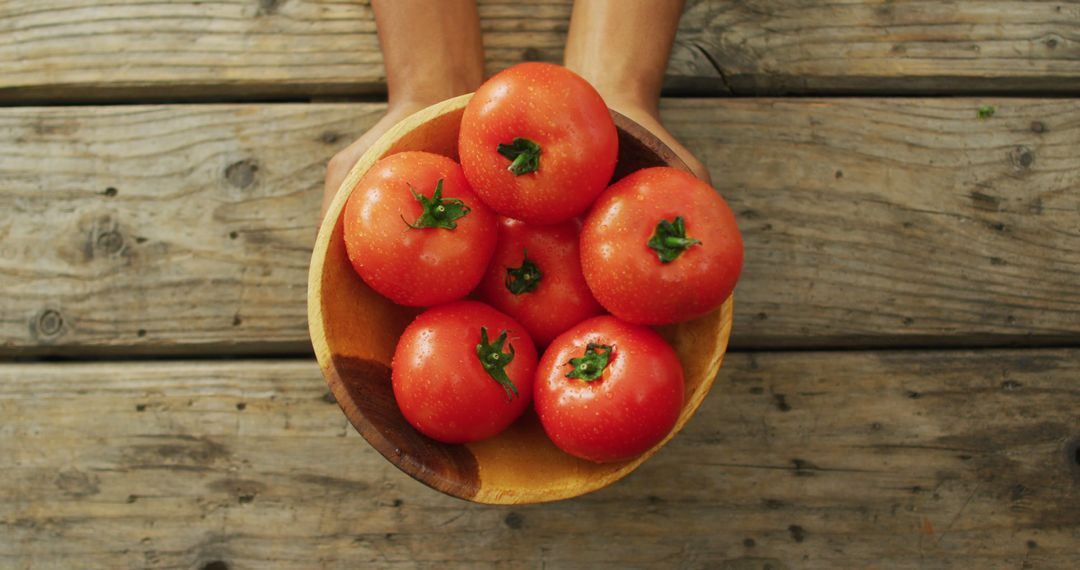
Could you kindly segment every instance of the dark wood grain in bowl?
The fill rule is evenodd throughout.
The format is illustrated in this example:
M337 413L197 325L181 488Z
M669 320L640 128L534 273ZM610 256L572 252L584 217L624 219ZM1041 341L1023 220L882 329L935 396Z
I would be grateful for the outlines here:
M555 501L597 490L629 474L667 442L690 419L710 389L721 364L728 341L732 318L732 300L703 318L659 329L675 348L684 367L686 386L684 408L674 428L665 440L641 456L625 462L599 465L561 453L547 438L535 414L530 411L506 431L488 440L465 445L447 445L423 436L407 423L395 403L391 386L390 364L398 337L420 310L397 306L368 288L352 269L345 251L341 215L350 190L377 159L406 150L424 150L457 159L457 139L462 113L471 95L465 95L430 107L406 119L381 138L352 169L322 225L313 253L309 279L309 326L316 355L329 387L351 423L376 450L407 474L437 490L464 499L484 503L507 504ZM642 127L620 115L614 114L620 146L616 178L643 167L664 165L687 169L672 151Z

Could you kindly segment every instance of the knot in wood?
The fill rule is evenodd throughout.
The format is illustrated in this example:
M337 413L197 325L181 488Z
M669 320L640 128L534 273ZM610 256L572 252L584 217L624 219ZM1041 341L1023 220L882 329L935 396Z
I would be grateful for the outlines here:
M252 185L254 181L258 166L254 160L246 159L233 163L227 167L224 174L228 182L235 187L243 189Z
M99 234L95 241L98 248L105 252L110 254L119 252L122 248L124 242L123 237L116 229Z
M1010 154L1010 159L1016 168L1023 170L1029 169L1032 165L1035 159L1033 150L1028 147L1023 145L1019 145Z
M790 525L788 528L790 536L795 542L800 543L805 540L806 532L801 526L797 525Z
M40 313L36 321L36 329L41 336L50 337L58 335L62 331L64 323L63 317L57 310L51 309L46 309Z
M505 517L504 522L509 528L514 529L519 529L523 527L524 521L524 517L518 513L512 512Z

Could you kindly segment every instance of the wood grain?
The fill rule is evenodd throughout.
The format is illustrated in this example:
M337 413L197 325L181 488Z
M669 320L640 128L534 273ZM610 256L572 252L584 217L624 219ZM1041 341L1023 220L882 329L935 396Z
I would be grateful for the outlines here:
M735 94L829 93L924 94L954 94L979 92L1076 93L1080 87L1080 3L1048 0L912 0L900 2L873 0L746 0L742 1L690 0L682 19L673 60L691 88L711 70L721 74L724 85ZM708 90L712 82L704 80L701 88Z
M737 214L746 241L747 263L737 296L733 342L735 347L853 347L936 344L975 345L1073 343L1080 333L1080 162L1080 105L1074 100L936 99L665 100L662 114L676 135L701 156ZM376 104L281 105L70 108L19 108L0 111L0 312L1 354L172 353L308 351L304 289L326 160L374 121L383 107ZM993 118L977 120L976 109L986 103L997 108Z
M369 2L330 0L210 0L162 3L140 0L94 4L76 0L8 0L0 10L0 101L135 101L195 99L352 96L385 93L385 77ZM1070 1L973 0L892 2L865 0L826 2L800 0L690 0L670 59L667 86L671 91L713 95L724 93L851 92L870 93L944 93L996 91L1077 93L1080 83L1080 6ZM526 60L561 61L572 0L534 0L527 2L481 0L479 4L489 73Z
M314 106L300 104L267 106L113 107L8 110L0 114L0 132L4 133L0 158L0 238L0 274L5 294L0 302L2 344L8 349L31 345L100 345L118 347L161 344L163 349L244 351L250 344L263 351L304 350L307 343L305 297L307 269L315 233L325 163L331 155L375 121L382 109L380 105Z
M0 30L11 30L0 37L0 100L116 100L139 101L218 98L319 97L385 93L385 75L370 3L365 0L210 0L165 3L141 0L91 4L81 0L13 0L0 5ZM568 0L539 0L527 3L490 0L479 2L488 74L525 60L561 61L572 1Z
M0 566L7 568L198 568L217 560L233 568L377 565L381 568L762 568L819 569L843 567L936 568L1073 568L1080 535L1080 477L1072 445L1080 434L1079 351L1075 350L730 353L713 392L681 435L633 475L595 494L552 505L493 508L465 503L432 491L397 471L356 434L333 403L313 361L259 361L1 365L0 370L0 454Z

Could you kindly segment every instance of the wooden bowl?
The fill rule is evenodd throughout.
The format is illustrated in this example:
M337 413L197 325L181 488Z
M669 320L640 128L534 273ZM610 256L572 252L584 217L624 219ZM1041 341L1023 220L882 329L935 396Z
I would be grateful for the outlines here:
M402 121L377 141L351 170L321 227L312 255L308 294L309 329L318 361L331 391L351 423L374 448L405 473L439 491L470 501L494 504L535 503L569 498L605 487L636 469L686 424L706 396L718 372L728 342L732 320L732 299L713 313L693 321L660 328L661 334L674 346L685 369L685 404L675 426L666 439L639 457L619 463L596 464L566 455L551 443L531 409L509 429L489 440L463 445L447 445L425 437L409 425L397 407L391 387L391 360L399 335L420 310L395 305L366 286L349 263L344 244L342 214L349 192L377 159L402 151L423 150L457 159L457 140L462 113L471 95L465 95L431 106ZM621 115L614 114L620 147L615 179L642 167L666 165L688 170L675 154L648 131Z

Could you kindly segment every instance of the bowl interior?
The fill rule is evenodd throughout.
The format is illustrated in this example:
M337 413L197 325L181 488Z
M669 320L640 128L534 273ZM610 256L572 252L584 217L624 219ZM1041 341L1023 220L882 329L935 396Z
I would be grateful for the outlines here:
M399 335L420 310L395 305L366 286L354 272L345 252L341 215L348 194L368 168L381 157L407 150L420 150L441 154L457 160L457 138L463 110L471 95L466 95L434 105L406 119L377 141L350 172L323 223L313 253L309 285L309 326L318 361L332 393L352 424L375 449L407 474L442 492L475 502L507 504L560 500L597 490L627 475L659 449L690 419L708 392L719 369L727 345L732 319L732 298L719 309L699 319L658 329L676 350L684 368L686 387L684 406L676 425L665 440L639 457L623 462L599 465L564 454L548 440L535 414L531 410L510 428L492 439L465 445L447 445L428 438L411 427L399 411L392 392L390 363ZM615 179L639 168L664 164L686 170L685 165L653 135L623 116L614 113L620 147Z

